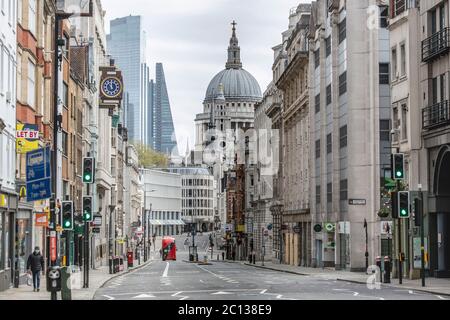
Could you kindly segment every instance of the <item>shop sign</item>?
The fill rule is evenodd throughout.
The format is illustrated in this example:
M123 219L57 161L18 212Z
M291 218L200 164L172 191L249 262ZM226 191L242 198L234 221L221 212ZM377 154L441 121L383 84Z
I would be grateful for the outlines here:
M24 154L28 152L33 151L39 148L39 134L38 125L32 124L28 124L16 123L16 152L19 154Z
M56 241L57 243L56 233L55 231L51 231L50 238L50 257L52 262L55 262L57 259L57 250Z
M238 225L236 229L236 232L245 232L245 225Z
M35 216L35 226L38 227L48 227L48 218L46 213L37 213Z
M6 195L4 194L0 194L0 207L8 207L8 203L7 199L8 199Z

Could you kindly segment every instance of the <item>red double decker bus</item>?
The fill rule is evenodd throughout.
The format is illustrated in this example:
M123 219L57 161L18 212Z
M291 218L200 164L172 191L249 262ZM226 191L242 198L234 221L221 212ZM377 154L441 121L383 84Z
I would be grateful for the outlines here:
M176 246L175 239L171 237L163 237L162 242L162 259L163 261L170 260L176 260Z

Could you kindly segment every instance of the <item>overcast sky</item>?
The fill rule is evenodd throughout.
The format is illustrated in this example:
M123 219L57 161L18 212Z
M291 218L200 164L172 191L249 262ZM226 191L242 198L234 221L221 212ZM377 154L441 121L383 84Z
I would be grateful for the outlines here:
M289 10L302 2L311 2L306 0L109 0L102 0L103 7L106 12L105 26L108 33L110 20L128 15L140 15L144 17L144 29L147 33L147 61L150 65L152 78L154 78L155 62L163 62L180 154L183 155L186 148L187 138L192 149L195 142L195 131L194 120L196 114L202 112L202 104L208 84L215 74L224 69L227 56L227 49L231 33L231 21L237 20L237 34L241 50L241 57L244 68L255 76L264 92L272 77L273 52L271 48L281 42L281 32L287 29Z

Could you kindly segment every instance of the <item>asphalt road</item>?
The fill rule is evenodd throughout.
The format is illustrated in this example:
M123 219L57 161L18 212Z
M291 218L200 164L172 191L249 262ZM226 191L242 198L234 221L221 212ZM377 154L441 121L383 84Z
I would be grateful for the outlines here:
M211 265L201 265L185 262L188 258L188 253L184 248L184 241L186 236L178 237L177 243L179 247L176 261L162 262L159 256L159 247L152 254L152 260L148 265L128 274L112 279L96 292L94 299L99 300L441 300L450 298L416 291L384 287L377 289L369 289L366 285L326 279L321 276L303 276L256 268L235 263L219 262L213 261ZM207 249L203 245L207 239L207 234L202 237L197 237L199 247L199 258L202 258Z

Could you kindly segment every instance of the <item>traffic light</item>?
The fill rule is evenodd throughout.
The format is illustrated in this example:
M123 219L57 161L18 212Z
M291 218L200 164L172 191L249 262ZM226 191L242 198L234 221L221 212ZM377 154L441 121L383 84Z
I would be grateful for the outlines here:
M393 154L392 157L392 170L393 176L392 178L396 180L401 180L405 179L405 172L404 167L405 169L404 160L404 154L397 153L399 154Z
M92 222L93 220L93 209L92 211L93 205L93 198L90 196L84 196L83 199L83 221L86 222Z
M393 219L398 219L399 215L398 210L398 192L392 192L391 195L392 214L392 216Z
M74 212L73 207L73 202L71 201L63 201L62 204L62 217L61 222L62 220L62 226L63 230L73 230L74 220L74 215L73 217Z
M90 157L87 157L83 158L83 183L91 184L94 183L94 173L95 175L94 168L94 158Z
M410 195L408 191L403 191L398 193L398 204L399 202L398 208L398 212L399 218L404 218L402 219L410 218Z

